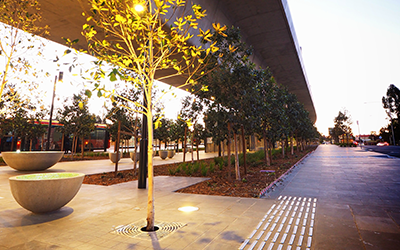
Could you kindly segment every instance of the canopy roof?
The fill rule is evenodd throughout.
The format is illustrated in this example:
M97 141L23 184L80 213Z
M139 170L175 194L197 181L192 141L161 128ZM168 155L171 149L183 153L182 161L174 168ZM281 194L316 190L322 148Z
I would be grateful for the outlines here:
M295 94L300 102L304 104L305 109L309 111L309 118L315 123L316 119L316 115L306 74L301 55L301 49L298 44L289 9L286 0L192 0L207 10L207 17L201 25L204 28L210 28L213 22L218 22L229 26L233 25L240 28L244 41L248 44L253 46L254 50L254 55L252 59L257 65L263 68L269 67L278 83L287 87L290 92ZM86 42L81 34L82 28L85 20L82 16L82 7L78 0L39 0L43 14L43 21L50 26L50 40L63 44L66 44L62 37L73 39L79 39L78 48L86 49ZM175 86L179 85L179 79L173 79L165 82Z

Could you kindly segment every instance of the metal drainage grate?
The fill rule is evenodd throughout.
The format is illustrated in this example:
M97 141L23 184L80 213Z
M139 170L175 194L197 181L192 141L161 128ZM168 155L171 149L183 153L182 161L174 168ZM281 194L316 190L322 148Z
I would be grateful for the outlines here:
M111 233L115 234L122 235L129 237L135 237L137 238L151 240L150 236L155 234L158 240L162 239L176 231L180 228L186 225L185 223L175 222L165 222L155 221L155 227L158 227L158 230L154 232L146 232L141 230L141 228L146 227L147 223L146 220L142 220L131 224L118 226Z

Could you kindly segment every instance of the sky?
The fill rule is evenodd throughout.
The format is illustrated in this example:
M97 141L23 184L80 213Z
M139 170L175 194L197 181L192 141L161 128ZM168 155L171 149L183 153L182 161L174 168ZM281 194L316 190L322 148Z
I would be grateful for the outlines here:
M335 126L333 121L340 110L347 110L353 122L352 127L354 134L370 134L372 130L379 133L379 129L389 123L387 116L382 106L381 100L390 84L393 84L400 88L400 1L395 0L288 0L288 2L298 41L300 46L312 97L317 116L316 126L322 134L328 135L328 128ZM66 66L57 66L51 62L58 54L60 58L65 48L51 42L45 47L49 63L46 69L51 73L56 74L58 70L64 71L64 82L57 85L57 91L56 106L60 107L65 96L70 96L84 87L81 79L69 73ZM164 101L166 117L171 118L176 118L179 111L181 98L185 95L183 91L176 90L177 98L165 97ZM44 98L50 101L54 75L44 81L42 85ZM99 109L104 103L104 99L92 98L90 108L92 112L101 115L105 114L104 109ZM359 121L359 129L356 122Z
M395 0L287 0L291 13L299 44L302 49L302 55L317 115L316 125L321 134L328 135L328 128L333 126L333 121L340 110L347 110L353 121L352 129L354 134L358 134L357 120L359 122L360 134L368 134L372 131L379 133L379 129L389 123L387 116L382 106L381 100L390 84L400 87L400 1Z

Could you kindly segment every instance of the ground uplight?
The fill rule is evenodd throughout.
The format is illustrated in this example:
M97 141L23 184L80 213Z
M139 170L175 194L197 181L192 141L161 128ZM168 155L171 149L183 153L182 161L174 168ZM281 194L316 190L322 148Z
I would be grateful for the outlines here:
M186 207L182 207L178 208L179 211L186 212L191 212L199 210L199 209L198 207L188 206L184 206Z

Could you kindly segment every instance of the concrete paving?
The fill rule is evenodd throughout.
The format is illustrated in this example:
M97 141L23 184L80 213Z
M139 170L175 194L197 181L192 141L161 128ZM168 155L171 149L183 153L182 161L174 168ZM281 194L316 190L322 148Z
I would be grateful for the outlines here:
M9 188L8 177L21 174L7 167L0 167L0 249L239 249L399 249L400 243L400 159L387 158L377 153L367 152L358 148L344 148L328 145L323 145L307 158L283 182L277 189L261 199L211 196L176 193L172 191L204 180L204 178L171 177L161 176L155 178L155 190L156 224L179 222L183 226L167 236L141 234L133 237L128 237L134 229L123 231L124 235L114 233L128 227L121 227L129 224L138 225L146 218L147 190L138 190L136 181L109 186L83 185L76 197L61 210L47 214L36 215L22 208L14 201ZM108 160L72 162L59 163L47 171L75 171L87 173L97 173L113 171L115 166ZM196 206L200 210L189 213L178 211L179 206ZM133 168L130 160L125 159L119 164L121 169ZM201 157L215 156L205 154Z
M331 145L321 145L301 166L284 184L268 197L273 198L278 196L309 197L318 199L317 206L312 249L400 249L400 158L389 158L385 155L366 151L359 148L342 148Z

